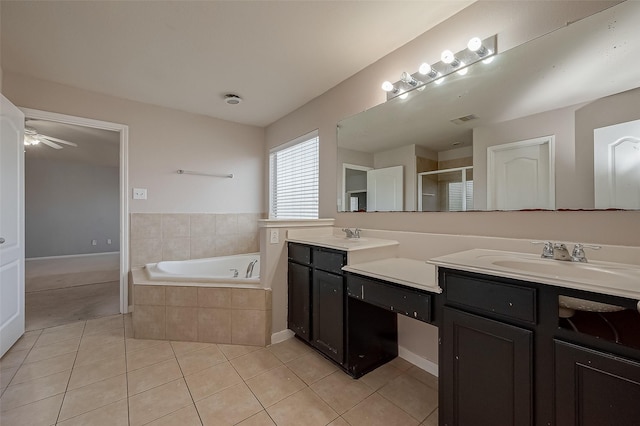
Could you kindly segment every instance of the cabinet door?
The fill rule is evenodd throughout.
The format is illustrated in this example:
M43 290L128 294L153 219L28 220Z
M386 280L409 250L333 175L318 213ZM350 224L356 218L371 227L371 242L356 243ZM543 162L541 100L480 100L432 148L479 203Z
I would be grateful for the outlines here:
M556 411L556 425L567 425L594 426L609 425L637 425L640 420L640 363L560 341L555 341Z
M344 340L344 306L345 300L343 276L329 273L324 271L314 270L313 285L313 345L319 350L337 362L342 364L344 360L343 352Z
M288 327L304 340L309 341L311 337L310 321L311 317L310 302L311 304L311 269L312 268L289 261L288 268Z
M441 330L441 414L442 418L441 425L454 426L520 426L533 424L532 397L533 384L532 375L532 352L533 332L531 331L453 309L443 308L443 324Z

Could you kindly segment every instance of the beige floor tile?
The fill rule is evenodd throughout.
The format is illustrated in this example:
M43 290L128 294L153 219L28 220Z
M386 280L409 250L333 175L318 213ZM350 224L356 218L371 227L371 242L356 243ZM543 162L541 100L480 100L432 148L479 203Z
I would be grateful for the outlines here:
M236 371L229 362L224 362L204 370L199 371L191 375L184 376L194 401L198 401L222 390L242 382L242 378L238 375Z
M134 352L140 350L147 349L156 346L165 342L166 341L160 340L142 339L127 338L125 342L126 344L126 349L127 353Z
M46 328L42 330L42 335L48 335L46 334L65 332L73 330L80 331L80 335L84 329L85 321L74 321L67 324Z
M11 349L18 350L23 350L32 348L42 332L42 330L36 330L32 331L28 331L24 333L12 347Z
M293 394L306 387L306 384L301 380L288 368L284 365L282 365L258 375L246 381L246 383L264 407L268 407Z
M168 360L175 357L173 351L169 342L162 342L161 344L145 349L133 352L127 352L126 359L127 357L127 371L131 372L137 369L142 368Z
M240 383L197 402L196 407L205 426L214 425L233 425L248 418L261 411L263 408L248 388L244 383Z
M361 381L375 390L379 389L392 380L402 374L402 371L391 365L388 363L363 376L358 380L362 380Z
M179 363L182 371L185 376L195 373L226 361L226 359L222 352L218 349L217 345L213 345L213 346L179 355L177 357Z
M116 402L56 424L60 426L128 426L128 407L127 400L126 398Z
M0 370L0 397L7 386L8 388L8 386L14 377L19 368L20 367L10 367L12 368L8 368Z
M282 365L284 364L267 349L262 349L230 360L231 363L245 381L246 380L261 373Z
M62 372L39 378L27 381L23 383L8 386L0 399L0 411L4 412L9 409L24 405L56 395L64 393L66 388L71 370L67 370Z
M103 360L125 356L125 345L123 341L115 343L105 344L87 348L82 348L78 351L75 364L76 367L92 363L99 360Z
M326 426L349 426L349 424L341 417L339 417L333 421Z
M172 359L133 371L128 374L128 388L129 396L137 394L178 379L182 377L182 373L176 359Z
M342 415L362 401L375 391L363 383L350 377L342 371L337 371L313 384L309 387L317 394L339 414Z
M33 348L25 359L27 363L40 361L68 353L77 352L80 340L75 338L74 339L66 340L45 346Z
M420 424L408 414L378 394L374 393L355 407L350 410L342 416L351 426L414 426Z
M74 367L68 387L68 390L72 390L84 386L126 373L126 364L124 356L120 356L116 357L100 360L80 366Z
M230 360L247 354L264 348L259 346L236 345L218 344L219 349L223 352L226 358Z
M49 426L55 424L64 395L60 394L3 412L0 416L2 426Z
M239 423L238 422L238 426L276 426L275 424L269 416L264 410L256 414L249 418Z
M114 329L104 330L100 331L93 334L83 335L80 345L80 349L85 349L97 346L104 345L112 343L116 343L120 341L124 341L124 328L112 328Z
M113 329L119 329L124 328L124 319L122 314L116 314L118 315L107 316L105 317L87 320L86 323L84 333L85 336Z
M389 364L401 371L404 372L410 369L410 368L414 366L413 364L403 358L397 357L395 358L389 362Z
M76 355L73 351L72 353L65 354L35 362L23 364L17 372L12 381L12 384L16 384L72 369L74 365Z
M79 340L82 336L83 332L83 327L73 326L75 327L64 328L58 331L45 333L41 334L37 340L34 346L36 348L53 344L68 340L75 339Z
M420 422L426 419L428 415L432 413L438 405L438 395L437 391L408 375L401 375L388 383L378 391L380 395L392 402Z
M439 422L438 414L438 410L437 408L434 412L430 414L427 418L421 425L422 426L438 426Z
M60 414L59 421L63 421L102 407L109 404L116 402L126 397L127 393L126 384L126 375L124 374L112 378L70 391L66 393Z
M180 355L202 349L208 348L215 345L211 343L191 342L186 342L172 341L171 344L176 355Z
M337 418L338 414L310 389L306 388L266 409L268 413L278 426L296 426L300 425L302 420L306 426L325 425Z
M193 403L185 381L182 379L173 381L133 396L129 397L129 417L131 426L136 426L145 424L188 406Z
M21 365L29 353L30 349L15 350L12 347L0 360L0 369L5 370L3 369L18 367Z
M438 377L433 375L430 373L416 366L412 366L411 368L407 370L406 374L416 379L425 384L433 389L438 390Z
M313 352L286 364L290 369L308 385L310 385L336 371L337 371L337 367L334 364L317 354Z
M202 424L199 416L195 407L196 406L192 404L175 412L148 423L146 426L201 426Z
M268 347L269 352L270 351L284 363L286 363L294 360L312 352L313 350L296 338L291 338L287 340Z

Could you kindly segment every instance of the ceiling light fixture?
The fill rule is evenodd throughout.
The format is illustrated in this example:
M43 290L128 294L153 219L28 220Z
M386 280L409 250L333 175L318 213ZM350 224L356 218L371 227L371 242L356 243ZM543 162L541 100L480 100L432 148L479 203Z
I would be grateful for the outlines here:
M432 82L438 85L442 84L447 76L458 74L463 76L469 73L471 65L480 62L488 64L494 59L497 51L497 34L483 39L476 37L472 38L467 44L466 48L456 53L448 49L442 52L441 57L441 61L433 64L426 62L421 63L418 69L418 72L412 75L408 72L402 73L400 80L394 83L386 80L383 84L381 88L387 92L387 100L401 96L406 99L408 92L414 89L421 91L426 89L428 83Z
M235 94L225 94L224 96L224 100L226 104L232 105L236 105L241 103L243 99L239 96Z

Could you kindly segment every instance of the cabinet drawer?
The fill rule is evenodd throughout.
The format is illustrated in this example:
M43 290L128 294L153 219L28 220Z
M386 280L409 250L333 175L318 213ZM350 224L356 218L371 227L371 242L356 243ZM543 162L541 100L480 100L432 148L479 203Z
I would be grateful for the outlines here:
M308 265L311 263L311 247L294 243L288 243L288 258L296 262Z
M389 283L385 283L364 278L352 275L348 275L347 286L347 290L349 296L397 313L426 322L431 322L431 295L421 292Z
M344 252L321 248L316 248L313 252L313 262L314 268L341 275L343 274L342 268L346 263L346 256Z
M452 274L445 274L445 292L446 302L457 305L471 308L476 311L494 316L522 321L532 324L537 323L536 312L536 289L532 288L491 281Z

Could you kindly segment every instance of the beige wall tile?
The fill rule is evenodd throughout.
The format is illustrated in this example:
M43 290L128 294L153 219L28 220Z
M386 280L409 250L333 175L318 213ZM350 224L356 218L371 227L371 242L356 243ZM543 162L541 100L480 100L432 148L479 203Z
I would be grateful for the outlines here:
M216 214L216 235L232 235L238 233L238 214Z
M190 214L162 214L162 239L181 237L190 237Z
M259 236L257 232L251 233L241 233L237 234L237 253L253 253L259 251Z
M166 322L165 315L165 306L156 306L136 305L133 315L133 319L134 335L136 339L165 339L165 326Z
M166 306L166 333L165 338L169 340L192 341L198 341L198 308L194 307L184 307Z
M195 237L213 236L216 232L216 214L190 214L190 234L192 238Z
M232 310L231 344L254 345L265 345L268 343L265 335L266 329L266 311L254 310Z
M191 237L190 242L190 255L191 259L198 259L212 257L216 255L215 247L216 236L208 236L206 237Z
M231 235L220 235L216 237L215 244L215 256L226 256L230 255L237 254L237 242L236 233Z
M200 287L197 288L198 302L198 307L219 308L231 308L231 288L212 288Z
M167 286L165 290L166 292L166 306L184 306L197 307L197 287L175 286Z
M258 234L258 220L261 218L261 214L250 213L237 214L238 230L239 233L253 233Z
M162 240L162 260L188 260L190 257L190 239L187 237L183 237L179 238L166 238Z
M166 304L166 300L165 293L166 287L162 286L138 285L134 285L134 293L135 303L138 305L146 305L163 306Z
M141 266L150 263L154 263L162 260L162 240L159 238L151 238L145 239L131 240L131 266Z
M231 289L231 307L234 309L246 309L265 310L267 309L266 302L266 292L261 289L235 289Z
M162 234L162 214L150 214L132 213L130 224L131 224L130 235L132 240L140 239L161 238Z
M223 343L232 343L231 334L231 310L226 309L208 308L199 308L198 313L198 337L200 342Z

